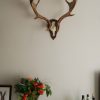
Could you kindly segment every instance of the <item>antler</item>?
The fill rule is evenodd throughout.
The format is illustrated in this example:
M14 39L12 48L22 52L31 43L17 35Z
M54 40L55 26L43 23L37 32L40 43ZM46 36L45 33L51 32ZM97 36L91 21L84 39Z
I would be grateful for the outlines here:
M68 2L68 0L66 0L64 1L68 4L69 8L69 11L63 15L58 19L58 23L59 23L65 18L71 16L75 15L73 14L71 14L71 13L74 8L76 4L76 1L78 0L73 0L72 2Z
M64 1L68 4L69 8L69 11L63 15L57 20L58 19L50 19L50 20L38 13L38 11L36 9L40 1L40 0L37 1L37 3L34 3L34 0L30 0L30 4L36 16L35 19L39 18L47 22L47 28L50 33L51 38L54 40L55 39L58 32L59 31L60 23L65 17L73 16L73 14L71 14L71 13L74 8L76 4L76 1L78 0L73 0L72 2L68 2L68 0L66 0Z
M30 0L30 4L36 16L35 19L39 18L44 20L45 21L49 24L50 23L48 19L40 14L38 12L36 9L40 1L41 0L38 0L38 1L35 5L34 0Z

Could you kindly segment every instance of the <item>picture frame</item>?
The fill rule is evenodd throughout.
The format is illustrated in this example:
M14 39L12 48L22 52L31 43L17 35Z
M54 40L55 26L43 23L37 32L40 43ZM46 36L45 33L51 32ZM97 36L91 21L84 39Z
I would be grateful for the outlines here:
M12 86L10 85L0 85L0 100L11 100L12 88Z

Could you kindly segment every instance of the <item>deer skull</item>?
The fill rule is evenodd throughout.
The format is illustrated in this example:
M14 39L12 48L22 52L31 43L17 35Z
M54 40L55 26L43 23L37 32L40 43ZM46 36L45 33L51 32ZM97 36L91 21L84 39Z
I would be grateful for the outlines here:
M51 38L54 40L56 37L57 33L59 30L59 28L58 21L54 19L51 19L50 22L51 23L47 25L49 26L47 26L50 33Z

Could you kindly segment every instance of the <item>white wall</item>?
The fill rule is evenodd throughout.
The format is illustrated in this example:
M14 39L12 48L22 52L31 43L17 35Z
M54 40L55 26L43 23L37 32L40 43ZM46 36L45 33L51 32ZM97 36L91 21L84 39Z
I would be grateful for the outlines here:
M33 19L35 15L34 14L29 4L29 0L0 0L0 84L15 84L16 80L17 80L21 77L38 77L42 80L48 82L51 86L53 91L53 95L47 99L46 96L41 96L39 100L80 100L81 94L85 94L87 93L92 94L96 94L95 90L95 83L97 83L95 80L96 73L98 73L100 69L100 10L99 12L100 6L100 0L78 0L77 4L73 12L76 16L68 18L65 18L61 24L60 30L57 37L54 41L50 38L49 34L46 30L45 24L42 20L37 20L37 21ZM39 11L49 18L57 18L65 12L66 5L63 0L42 0L39 7ZM15 98L14 93L12 100L15 100L16 96Z

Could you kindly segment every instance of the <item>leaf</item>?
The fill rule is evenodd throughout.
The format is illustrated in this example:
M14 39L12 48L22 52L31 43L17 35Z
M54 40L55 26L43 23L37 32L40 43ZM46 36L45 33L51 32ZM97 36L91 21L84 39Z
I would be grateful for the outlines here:
M50 95L52 95L52 92L50 86L46 84L46 93L47 97Z

